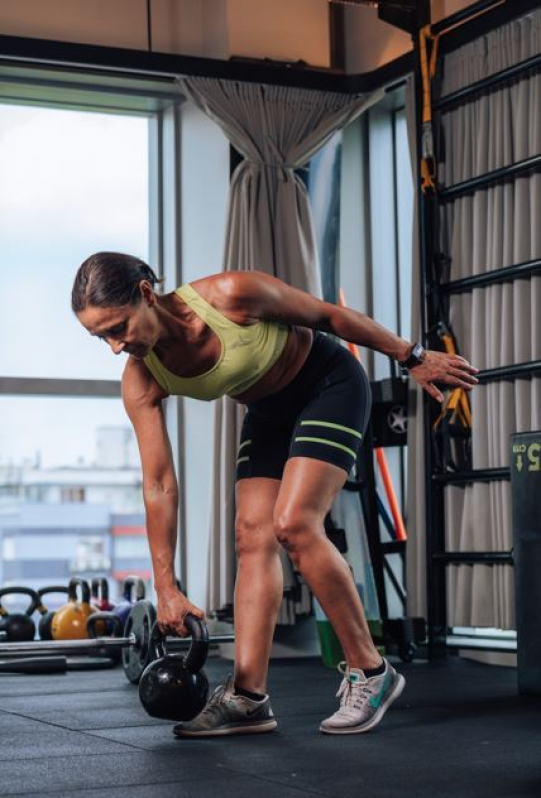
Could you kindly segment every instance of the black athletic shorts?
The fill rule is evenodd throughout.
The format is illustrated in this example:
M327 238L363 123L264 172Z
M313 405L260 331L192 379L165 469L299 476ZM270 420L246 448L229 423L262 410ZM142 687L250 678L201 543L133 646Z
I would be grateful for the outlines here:
M236 479L262 477L281 479L286 461L292 457L309 457L341 467L349 474L354 464L365 433L369 417L371 402L370 384L363 367L347 349L334 339L318 331L315 334L310 352L300 371L291 382L278 392L247 406L242 429L237 461Z

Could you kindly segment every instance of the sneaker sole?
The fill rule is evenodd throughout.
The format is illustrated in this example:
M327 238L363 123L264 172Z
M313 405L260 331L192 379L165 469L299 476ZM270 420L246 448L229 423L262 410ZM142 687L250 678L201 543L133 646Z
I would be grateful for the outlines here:
M174 735L178 737L204 737L260 733L269 732L275 729L278 725L276 720L270 720L268 721L263 721L249 725L235 725L223 726L217 729L210 730L192 731L179 729L179 731L173 730Z
M406 683L405 678L400 674L398 674L397 682L384 703L381 704L369 721L361 725L341 728L325 728L323 724L319 727L321 732L327 734L338 734L342 735L349 734L357 734L367 732L379 723L387 710L392 704L402 693Z

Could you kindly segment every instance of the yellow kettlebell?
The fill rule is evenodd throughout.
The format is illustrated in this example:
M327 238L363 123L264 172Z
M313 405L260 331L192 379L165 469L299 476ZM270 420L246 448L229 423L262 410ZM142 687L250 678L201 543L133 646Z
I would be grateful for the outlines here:
M83 579L74 577L70 581L68 588L68 603L55 612L52 623L52 635L54 640L65 640L84 639L88 638L86 623L89 616L97 612L97 609L90 604L91 594L89 584ZM77 587L81 587L81 603L77 599Z

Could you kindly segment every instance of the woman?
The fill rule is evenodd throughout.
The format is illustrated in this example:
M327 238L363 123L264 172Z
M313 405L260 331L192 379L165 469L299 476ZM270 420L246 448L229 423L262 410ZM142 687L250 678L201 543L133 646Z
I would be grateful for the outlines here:
M283 546L325 611L342 645L346 662L341 664L340 708L319 729L330 734L361 733L373 728L403 689L406 680L378 652L371 639L359 595L346 562L325 535L323 521L354 464L369 418L370 390L365 371L347 349L323 332L386 354L408 367L413 378L438 401L444 400L434 381L470 389L477 383L476 370L461 357L423 349L400 338L361 313L329 304L261 272L227 272L203 278L165 295L157 295L153 287L160 282L148 264L125 254L101 252L89 257L78 270L72 292L72 309L89 333L107 342L115 354L129 354L122 379L122 398L137 437L141 457L146 521L158 602L158 621L163 632L186 636L185 617L189 612L203 619L204 613L179 592L175 582L174 561L178 504L178 488L161 403L171 393L209 400L226 395L247 406L238 453L236 492L236 546L238 561L234 609L236 642L234 676L217 688L203 712L193 721L175 726L177 736L204 736L269 731L277 727L266 691L268 664L276 618L282 600L283 580L278 547Z

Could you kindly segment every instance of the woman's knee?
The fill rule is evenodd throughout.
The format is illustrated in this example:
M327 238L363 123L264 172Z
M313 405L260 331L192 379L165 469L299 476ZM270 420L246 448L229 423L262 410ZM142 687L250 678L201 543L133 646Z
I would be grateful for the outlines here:
M235 523L235 544L237 557L256 555L272 555L278 551L278 544L274 531L274 527L271 519L266 520L256 519L244 516L238 514Z
M279 512L275 515L273 521L275 537L279 544L293 557L301 553L303 549L308 548L321 534L322 523L318 513L308 510L299 509Z

